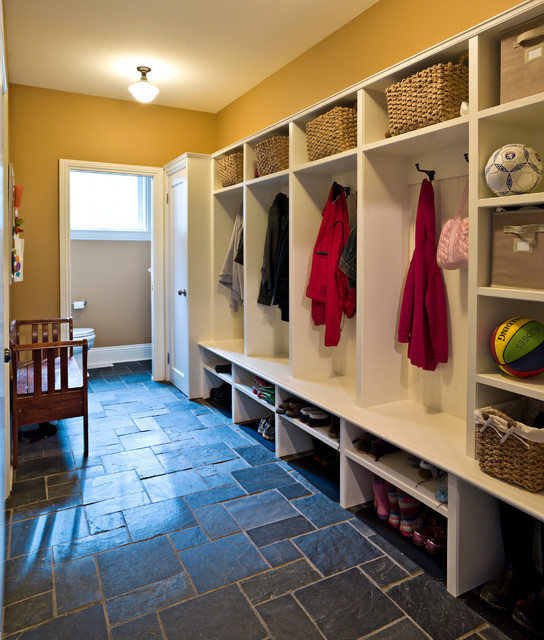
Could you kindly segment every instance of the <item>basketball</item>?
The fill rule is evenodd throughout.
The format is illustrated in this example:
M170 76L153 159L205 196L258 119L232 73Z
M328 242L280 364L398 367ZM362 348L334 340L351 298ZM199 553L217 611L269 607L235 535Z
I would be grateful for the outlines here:
M544 324L530 318L522 317L513 317L500 324L493 332L490 341L490 348L492 356L502 371L517 377L528 377L537 375L544 372Z

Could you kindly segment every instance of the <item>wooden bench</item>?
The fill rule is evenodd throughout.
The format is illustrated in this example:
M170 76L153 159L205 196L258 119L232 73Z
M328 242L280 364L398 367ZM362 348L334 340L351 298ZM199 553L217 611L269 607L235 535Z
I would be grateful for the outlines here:
M12 455L13 467L17 469L18 447L18 427L27 425L82 416L84 431L84 456L88 457L88 409L87 386L87 340L73 340L73 318L59 318L25 321L13 320L10 327L10 338L12 381L11 401L12 423ZM75 346L82 349L81 369L74 356Z

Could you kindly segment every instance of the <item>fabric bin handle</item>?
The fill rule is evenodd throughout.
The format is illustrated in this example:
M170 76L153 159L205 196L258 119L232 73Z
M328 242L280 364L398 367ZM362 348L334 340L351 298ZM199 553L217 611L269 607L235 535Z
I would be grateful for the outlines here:
M505 225L503 229L505 233L512 233L518 235L529 235L533 236L537 233L544 232L544 224L530 224L528 225L517 226L515 225Z
M521 46L526 42L544 36L544 26L541 26L534 29L525 32L519 35L514 45L514 48L517 48Z

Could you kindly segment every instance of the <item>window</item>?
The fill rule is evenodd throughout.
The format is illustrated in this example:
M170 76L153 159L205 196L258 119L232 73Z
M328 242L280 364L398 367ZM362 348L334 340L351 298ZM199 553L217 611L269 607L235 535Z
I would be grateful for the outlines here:
M150 240L152 202L153 198L153 177L140 175L89 170L69 169L70 234L72 239L121 240Z

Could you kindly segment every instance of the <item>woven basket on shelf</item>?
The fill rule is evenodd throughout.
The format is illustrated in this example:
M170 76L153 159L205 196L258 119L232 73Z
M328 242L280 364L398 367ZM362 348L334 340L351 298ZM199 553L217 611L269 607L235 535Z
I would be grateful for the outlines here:
M319 116L306 124L306 131L308 158L311 161L338 153L355 147L357 143L357 128L356 107L335 107L328 112Z
M466 64L467 54L464 54L456 65L450 62L437 64L398 82L385 89L389 122L389 134L393 136L445 121L459 116L461 103L468 100L468 68Z
M269 174L287 169L289 166L289 136L275 136L260 142L255 145L257 172L258 176L264 176Z
M243 178L243 152L237 152L228 155L218 160L219 176L222 187L230 186L242 182Z
M544 430L531 427L515 420L498 409L490 407L475 411L476 425L476 451L480 469L488 474L524 488L532 492L544 490Z

